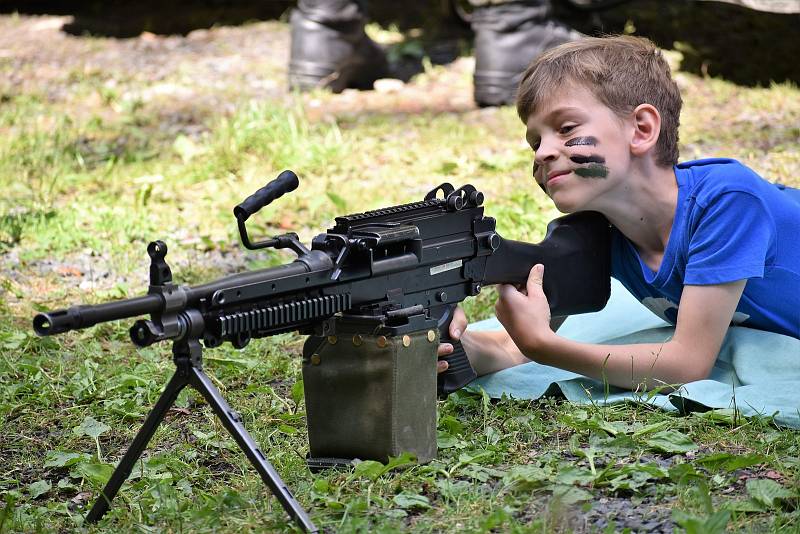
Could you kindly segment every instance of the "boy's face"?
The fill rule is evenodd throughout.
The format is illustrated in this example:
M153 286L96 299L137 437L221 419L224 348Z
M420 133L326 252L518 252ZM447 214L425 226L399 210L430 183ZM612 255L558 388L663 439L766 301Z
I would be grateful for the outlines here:
M603 104L588 90L576 84L565 85L562 95L555 95L528 117L526 139L535 152L534 169L534 178L539 186L551 197L559 210L566 213L589 209L597 209L604 205L603 198L624 178L630 158L629 144L626 140L627 124Z

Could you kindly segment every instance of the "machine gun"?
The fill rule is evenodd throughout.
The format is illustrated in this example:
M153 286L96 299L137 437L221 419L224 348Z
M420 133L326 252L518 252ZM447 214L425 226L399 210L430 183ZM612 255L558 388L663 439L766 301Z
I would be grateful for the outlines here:
M170 340L176 371L86 518L91 522L101 519L180 391L187 385L199 390L292 519L306 531L318 531L242 424L242 419L227 403L202 369L202 350L228 342L241 349L252 339L293 331L316 336L330 335L334 317L373 318L380 324L404 331L438 330L440 341L453 343L455 351L446 357L450 367L436 379L440 397L468 384L476 376L459 342L450 340L448 330L454 308L467 297L477 295L486 284L526 282L531 265L542 262L546 267L543 285L553 316L591 312L603 308L610 295L609 225L602 215L590 211L568 215L550 222L545 239L537 245L503 239L495 230L495 219L483 215L484 195L469 184L457 189L447 182L430 191L421 201L336 218L334 227L314 237L309 251L293 232L252 243L245 225L248 218L280 196L299 187L295 173L286 171L234 208L242 243L247 249L288 248L298 254L295 260L285 265L231 275L194 287L175 284L166 261L167 247L161 240L149 243L150 279L148 295L95 305L80 305L36 315L32 324L37 334L44 336L90 327L99 323L147 315L151 318L137 320L129 330L133 344L142 347Z

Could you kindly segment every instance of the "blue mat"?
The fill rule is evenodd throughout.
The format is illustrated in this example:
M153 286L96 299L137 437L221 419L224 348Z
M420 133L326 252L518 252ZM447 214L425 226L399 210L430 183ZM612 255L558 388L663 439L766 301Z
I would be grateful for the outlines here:
M474 390L482 388L493 398L507 396L519 399L534 399L544 396L560 396L576 403L644 402L669 410L678 410L683 413L716 409L736 409L743 416L773 416L776 424L800 429L800 340L784 335L742 327L731 327L724 341L712 372L708 379L688 383L669 394L653 394L622 389L570 372L532 362L480 377L467 387ZM674 329L643 306L616 280L612 280L612 292L608 305L601 312L569 317L558 331L560 335L577 341L608 344L664 342L672 336ZM470 330L495 330L503 328L495 318L469 325Z

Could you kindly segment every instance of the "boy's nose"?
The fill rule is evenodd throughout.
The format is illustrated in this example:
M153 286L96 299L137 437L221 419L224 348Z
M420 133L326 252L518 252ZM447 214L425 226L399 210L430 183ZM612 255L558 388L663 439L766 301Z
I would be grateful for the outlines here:
M535 156L534 160L537 165L542 165L546 163L551 162L557 158L558 152L556 145L553 141L546 140L543 138L535 152Z

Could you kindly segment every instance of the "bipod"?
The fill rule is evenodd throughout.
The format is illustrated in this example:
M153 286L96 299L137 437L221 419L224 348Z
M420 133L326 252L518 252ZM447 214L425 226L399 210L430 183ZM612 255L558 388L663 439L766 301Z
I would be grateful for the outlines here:
M300 505L244 427L240 415L232 409L202 369L202 347L199 340L191 338L173 342L173 357L176 367L176 371L169 382L100 495L86 517L87 522L95 522L103 517L120 488L129 475L161 422L183 388L188 385L200 392L235 441L288 514L304 531L318 533L317 528Z

